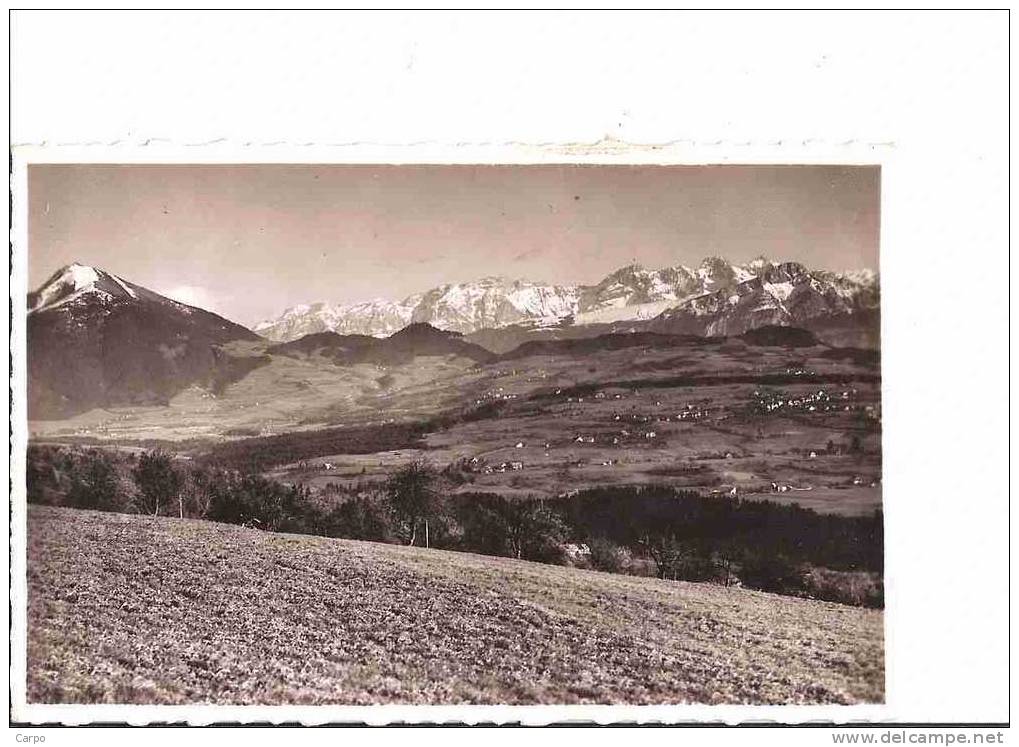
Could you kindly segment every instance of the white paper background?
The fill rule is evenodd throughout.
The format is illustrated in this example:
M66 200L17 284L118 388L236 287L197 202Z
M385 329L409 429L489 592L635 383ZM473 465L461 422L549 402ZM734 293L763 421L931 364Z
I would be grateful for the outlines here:
M833 716L910 721L1006 721L1009 716L1009 432L1008 93L1008 15L1004 13L444 13L440 14L264 13L88 13L16 12L12 24L12 143L44 146L15 148L16 168L28 160L476 161L867 162L883 164L882 251L885 498L887 529L887 705ZM646 711L647 718L833 718L832 711ZM609 138L599 149L493 148L491 144L591 143ZM12 292L16 312L23 310L24 256L16 251ZM616 142L672 144L668 149L634 151ZM415 720L434 717L402 710L399 717ZM15 531L19 526L19 486L15 491ZM426 148L377 147L425 142ZM22 467L15 453L15 486ZM625 718L645 718L631 708Z

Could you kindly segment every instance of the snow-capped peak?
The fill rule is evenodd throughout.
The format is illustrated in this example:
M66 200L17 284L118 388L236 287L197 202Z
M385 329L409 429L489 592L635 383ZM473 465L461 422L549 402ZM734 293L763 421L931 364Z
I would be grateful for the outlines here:
M55 272L34 295L32 302L29 306L30 312L58 306L94 289L101 278L100 272L94 267L75 262Z
M64 306L84 298L98 298L102 300L119 299L137 300L139 296L139 287L125 281L120 277L102 269L75 262L62 268L52 275L38 290L28 296L28 312L32 313Z
M76 290L80 290L85 288L89 285L98 281L100 278L99 272L93 267L76 262L67 266L63 271L62 276L71 282Z

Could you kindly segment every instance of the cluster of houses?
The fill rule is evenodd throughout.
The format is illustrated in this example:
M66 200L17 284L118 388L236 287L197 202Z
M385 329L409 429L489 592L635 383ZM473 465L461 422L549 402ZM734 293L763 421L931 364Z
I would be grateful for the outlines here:
M851 481L852 486L864 486L875 487L879 486L881 482L880 478L869 479L861 476L856 476Z
M616 434L611 435L607 434L596 436L579 434L572 439L573 443L582 444L596 444L600 441L604 444L619 445L625 440L632 440L631 436L635 436L628 429L622 429ZM656 439L659 436L655 430L648 430L635 435L636 438L642 438L646 440Z
M619 400L624 398L624 395L620 393L616 393L612 395L603 391L596 391L589 399L599 400L612 399ZM583 396L568 396L566 401L570 403L583 403L585 399ZM555 393L558 395L562 394L562 389L558 388Z
M484 458L478 457L473 457L465 462L464 467L467 471L485 474L504 473L508 471L518 471L523 470L524 466L523 462L518 460L504 461L498 464L489 464Z
M631 422L637 424L666 423L705 420L711 416L711 412L707 406L711 400L704 400L703 402L686 404L679 412L666 414L649 414L637 411L627 412L613 411L611 417L614 422ZM567 396L566 403L583 404L586 400L618 400L626 398L626 394L597 391L593 395L581 396ZM613 438L612 443L616 446L631 435L628 431L622 430L619 435ZM595 443L594 437L579 435L573 440L578 443ZM653 430L646 430L637 437L653 439L659 435ZM652 404L657 408L663 408L663 402L659 400ZM555 394L562 394L563 389L555 389ZM629 409L636 410L638 406L634 405Z
M518 395L514 393L509 393L505 391L504 387L498 387L498 388L485 392L481 397L474 400L474 406L482 405L494 401L507 401L517 399Z
M739 493L737 486L733 485L711 490L711 495L715 497L723 496L734 497L732 498L738 497Z
M688 403L681 411L674 416L670 415L659 415L655 416L638 413L629 413L629 414L614 412L612 416L614 421L630 421L638 423L647 423L656 422L661 423L672 422L691 421L709 417L710 412L708 408ZM661 406L661 402L655 402L656 406Z
M626 420L641 423L648 423L654 419L650 416L642 415L635 413L629 414L629 415L617 413L613 413L613 421L619 421Z
M503 473L509 471L519 471L523 469L523 462L519 461L511 461L507 462L502 462L498 465L485 465L482 470L482 473L490 474L493 473Z
M797 376L810 375L814 375L816 372L810 369L806 369L801 367L787 367L784 373Z
M693 404L687 404L681 412L676 415L678 421L697 420L708 417L709 413L709 410Z
M789 484L785 484L776 482L772 482L770 485L771 492L776 493L785 493L791 491L809 491L813 489L811 486L801 487L797 487Z
M781 391L755 390L753 394L754 398L752 409L760 413L769 413L782 410L786 411L817 412L851 411L857 408L852 402L857 394L857 389L848 389L830 393L823 389L819 389L815 392L797 395L791 395Z

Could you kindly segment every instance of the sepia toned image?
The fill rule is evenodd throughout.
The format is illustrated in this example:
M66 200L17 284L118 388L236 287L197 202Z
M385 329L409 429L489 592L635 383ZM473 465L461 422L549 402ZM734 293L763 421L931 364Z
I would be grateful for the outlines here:
M879 251L881 169L862 165L153 165L33 164L27 179L27 703L36 704L372 705L377 704L860 704L885 702L884 575Z

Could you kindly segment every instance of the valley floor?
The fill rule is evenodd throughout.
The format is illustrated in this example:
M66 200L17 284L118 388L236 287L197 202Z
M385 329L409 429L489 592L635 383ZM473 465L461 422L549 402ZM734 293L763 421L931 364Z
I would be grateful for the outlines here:
M33 441L62 440L135 447L151 438L195 458L231 443L235 453L227 465L249 467L244 452L265 451L264 439L321 440L320 449L274 460L267 468L271 477L321 491L383 481L403 464L419 459L455 473L460 490L513 496L554 495L589 486L666 484L676 488L797 504L827 513L868 515L881 507L881 393L877 353L815 346L794 348L747 344L741 340L666 338L655 343L618 336L627 345L616 349L602 339L590 354L581 351L531 354L483 365L453 357L419 356L408 365L340 365L318 354L293 357L278 354L218 395L192 386L163 407L133 407L89 411L69 420L30 422ZM381 430L396 423L421 425L438 416L452 416L447 423L429 425L426 436L396 443L355 444L352 439L338 439L334 447L318 437L325 428Z
M506 559L354 541L279 534L202 521L122 515L32 505L28 511L28 702L38 703L364 704L383 703L858 703L884 700L883 614L877 611L717 586L606 574Z

